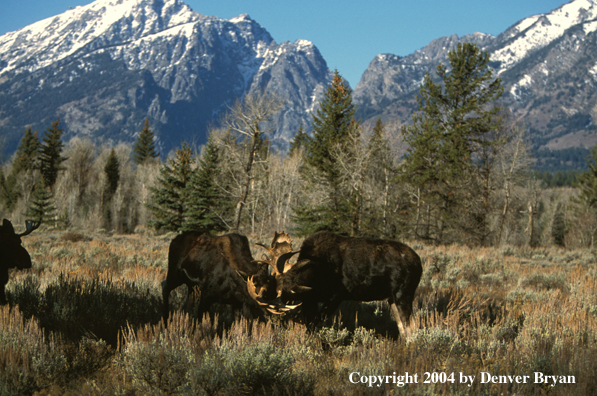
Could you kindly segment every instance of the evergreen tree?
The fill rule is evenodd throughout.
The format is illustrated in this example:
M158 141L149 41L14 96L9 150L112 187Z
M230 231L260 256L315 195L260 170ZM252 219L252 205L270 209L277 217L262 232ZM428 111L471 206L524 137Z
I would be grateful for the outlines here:
M340 144L345 140L348 135L356 109L352 102L352 91L347 81L343 79L337 71L335 71L331 84L327 89L323 98L316 112L313 116L313 138L309 140L306 149L305 155L307 163L315 168L327 178L330 183L336 183L337 172L332 157L332 149L335 145Z
M61 138L63 131L59 126L60 120L56 120L44 135L40 151L40 169L45 186L52 189L57 179L58 173L61 169L61 164L67 159L61 156L63 147L63 145Z
M53 196L51 190L45 186L43 181L41 178L36 185L29 205L24 215L26 217L33 220L35 222L42 222L48 224L52 224L56 227L56 215L55 211L56 209L53 202Z
M385 127L382 121L378 118L372 132L373 132L369 140L369 150L372 154L371 168L373 177L377 180L381 180L385 181L388 175L393 169L393 156L391 150L390 144L387 138Z
M222 198L219 192L217 184L219 156L218 149L215 143L210 139L206 145L202 156L199 160L199 165L192 173L186 189L187 202L186 207L186 212L181 231L219 232L226 229L225 225L221 218L217 214L216 210L222 206Z
M588 170L578 176L578 180L577 185L580 191L577 201L596 211L597 213L597 145L591 149L591 153L586 161Z
M551 235L553 239L554 244L561 247L565 247L565 238L567 231L566 226L564 209L562 204L558 202L554 215L551 231Z
M368 144L368 149L371 154L371 157L368 172L368 178L370 182L374 187L378 200L378 204L371 208L370 212L369 227L385 237L393 237L393 233L390 226L391 196L392 183L396 173L391 147L386 135L386 128L378 117Z
M501 108L492 105L503 93L500 78L494 79L492 69L488 66L489 54L480 50L476 44L463 43L449 53L450 69L440 63L436 73L443 82L435 83L430 73L426 75L418 96L419 110L413 117L413 126L402 128L405 141L409 145L403 168L402 182L409 183L419 192L415 233L420 237L442 242L446 228L454 226L456 220L469 213L464 206L470 199L471 182L485 167L483 152L501 143L490 138L490 133L500 127L500 121L497 115ZM432 220L423 222L423 218ZM473 228L482 226L477 224Z
M105 228L110 230L112 227L112 209L111 205L113 197L117 189L120 178L120 165L114 149L112 149L108 157L104 168L104 172L106 176L106 182L103 205L103 213Z
M24 135L21 139L15 155L15 159L10 173L3 182L2 187L2 199L9 210L13 209L20 195L16 188L16 183L20 174L38 168L38 160L40 147L40 143L37 137L37 132L32 132L30 127L26 127Z
M307 166L302 173L302 177L311 189L326 191L326 199L314 204L304 202L294 209L294 220L297 225L296 233L303 235L307 235L320 230L327 230L343 233L351 233L353 220L348 198L343 196L341 189L340 174L333 157L333 150L343 146L353 128L357 128L358 124L353 120L356 109L352 102L352 91L346 81L336 71L313 118L313 137L307 140L305 147L305 161Z
M41 145L37 136L37 131L32 133L31 127L27 127L18 147L16 153L11 173L16 175L20 172L34 169L38 167L37 163Z
M595 220L597 217L597 144L591 150L589 155L586 160L587 171L578 175L576 186L580 191L578 196L570 198L574 205L575 216L583 221L578 222L580 223L589 222L590 225L586 236L590 246L594 246L595 241L597 237L597 224Z
M0 168L0 202L3 202L7 207L12 204L12 189L8 188L6 179L4 175L4 173L1 167Z
M155 148L155 134L151 131L148 118L146 119L142 130L134 146L134 156L135 162L139 165L144 163L159 156L159 154Z
M120 178L120 165L114 149L112 149L107 159L104 171L106 175L107 180L106 191L109 197L113 196L117 189Z
M185 220L185 215L187 212L187 203L186 188L190 180L194 161L192 149L184 142L182 147L175 152L174 158L170 158L166 162L160 169L157 182L158 187L150 187L151 197L151 203L146 205L155 218L147 223L148 225L158 230L175 231L180 231Z
M304 132L303 124L301 123L297 132L294 137L292 141L289 149L289 153L291 156L293 155L308 144L310 138L309 138L308 134Z

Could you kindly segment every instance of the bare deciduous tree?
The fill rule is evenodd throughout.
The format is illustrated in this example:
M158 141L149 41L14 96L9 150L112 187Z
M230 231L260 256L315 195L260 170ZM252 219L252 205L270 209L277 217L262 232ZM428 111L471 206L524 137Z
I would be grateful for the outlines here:
M232 223L232 230L238 230L240 226L242 211L247 202L251 186L254 181L254 162L264 160L263 156L258 152L263 149L264 135L274 130L272 123L273 117L282 107L282 101L275 96L264 94L246 95L242 100L238 100L230 110L224 120L224 124L237 141L243 140L243 147L239 160L242 167L238 175L238 181L240 189Z
M510 135L510 139L500 152L498 158L498 171L503 193L503 203L498 219L496 244L500 245L503 240L507 218L510 214L513 195L515 185L520 184L524 179L533 161L530 155L525 130L519 122L515 122L504 129Z

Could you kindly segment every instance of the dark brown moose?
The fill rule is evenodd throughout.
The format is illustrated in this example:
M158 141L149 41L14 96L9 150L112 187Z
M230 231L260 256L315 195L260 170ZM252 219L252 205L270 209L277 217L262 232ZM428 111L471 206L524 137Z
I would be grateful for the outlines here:
M268 304L270 312L283 313L299 305L288 306L284 302L301 302L301 313L306 321L314 321L318 315L332 315L343 300L366 301L388 300L392 315L396 321L401 335L408 335L412 330L411 316L414 297L422 272L421 258L409 247L399 242L380 239L343 237L329 232L320 232L305 239L299 252L284 253L271 262L276 288L275 294L268 290L269 284L261 281L258 287L250 277L247 283L249 294L262 305ZM291 264L289 260L295 253L299 253L297 261ZM319 313L319 304L324 305Z
M206 313L213 303L230 304L234 310L242 310L245 315L255 317L263 317L263 310L249 294L245 282L250 275L257 284L264 286L260 281L266 282L270 280L267 265L253 259L247 237L239 234L233 233L220 236L213 236L198 232L186 232L174 238L169 247L168 266L168 271L166 280L162 282L163 302L163 318L166 325L169 315L169 295L172 290L184 284L188 286L189 294L193 287L197 286L200 291L199 314ZM282 244L286 245L284 238L285 233L276 233L269 249L289 251L289 247L281 248ZM275 288L274 284L269 288Z
M40 223L34 223L30 221L26 221L26 231L20 234L15 233L12 223L8 220L4 219L0 228L0 304L6 304L7 301L5 291L6 285L9 279L8 270L12 268L23 269L27 269L32 267L30 255L22 245L21 237L29 234L39 227Z

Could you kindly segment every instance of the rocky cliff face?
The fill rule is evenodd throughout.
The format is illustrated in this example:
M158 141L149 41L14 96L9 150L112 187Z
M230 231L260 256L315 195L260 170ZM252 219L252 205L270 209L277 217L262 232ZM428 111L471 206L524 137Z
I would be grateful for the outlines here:
M99 0L0 37L0 127L5 138L4 153L13 152L27 124L41 132L59 117L66 132L65 137L86 136L101 142L132 142L140 130L144 119L148 118L159 139L160 150L164 153L179 145L182 140L200 144L206 141L207 126L214 123L233 101L247 93L262 91L278 94L285 102L285 109L279 114L278 127L270 138L276 145L285 146L301 122L309 123L310 114L331 77L331 73L317 48L310 42L302 40L277 44L267 31L246 14L227 20L200 15L178 0Z

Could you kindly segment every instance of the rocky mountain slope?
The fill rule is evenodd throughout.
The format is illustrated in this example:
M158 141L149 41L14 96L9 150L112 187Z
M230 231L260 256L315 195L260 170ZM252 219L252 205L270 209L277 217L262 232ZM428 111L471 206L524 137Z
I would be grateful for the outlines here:
M439 62L448 64L447 53L461 42L474 42L491 54L491 65L502 80L505 88L503 104L511 109L515 117L520 118L529 131L529 136L540 160L549 162L549 157L561 157L560 165L573 167L583 163L587 148L597 144L597 0L574 0L549 13L529 17L517 23L496 37L479 33L460 37L455 35L438 39L413 54L404 57L388 54L379 55L374 58L355 89L354 96L361 117L365 120L379 117L383 119L398 118L404 123L410 122L412 113L417 110L416 96L424 75L429 72L433 74Z
M132 142L142 127L144 119L148 118L157 135L162 153L179 146L182 140L199 144L205 142L207 128L238 98L247 93L266 91L278 94L285 102L285 108L279 115L277 131L269 138L276 144L284 146L302 122L310 122L310 113L322 95L331 73L317 48L309 41L301 40L277 44L267 31L247 15L225 20L199 14L179 0L98 0L86 6L75 8L55 17L43 20L19 30L0 36L0 129L2 133L4 154L13 153L27 125L41 132L59 117L67 140L74 136L87 136L99 142Z

